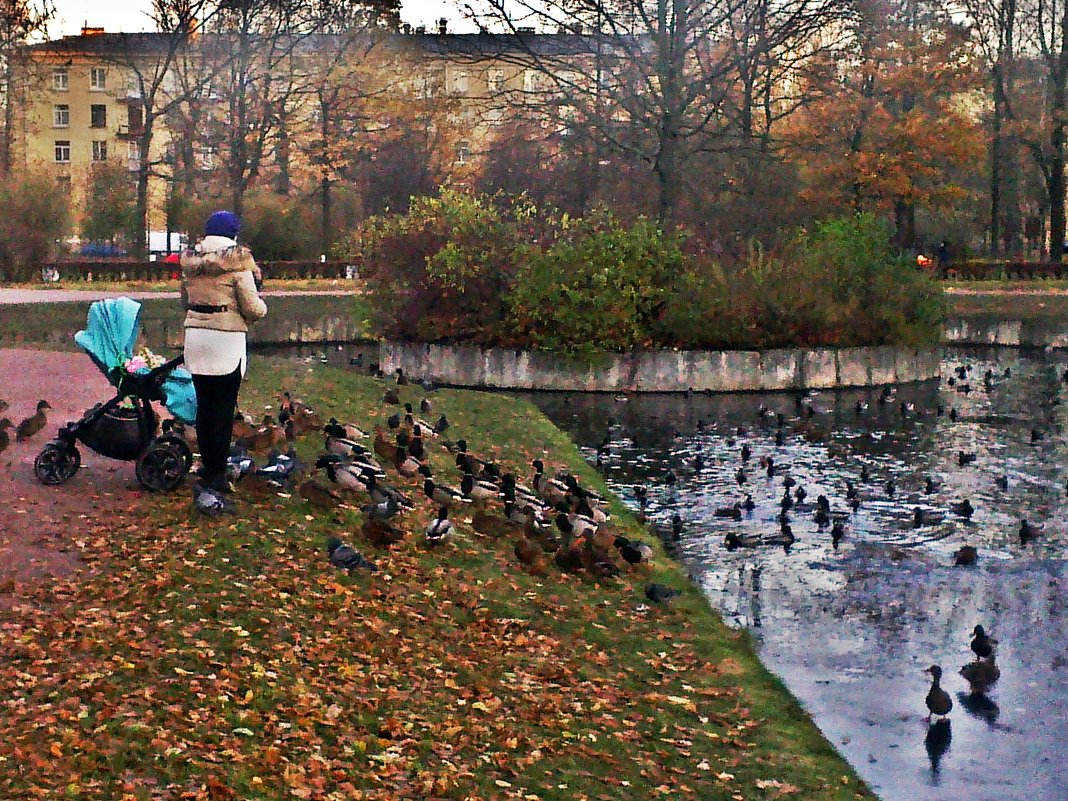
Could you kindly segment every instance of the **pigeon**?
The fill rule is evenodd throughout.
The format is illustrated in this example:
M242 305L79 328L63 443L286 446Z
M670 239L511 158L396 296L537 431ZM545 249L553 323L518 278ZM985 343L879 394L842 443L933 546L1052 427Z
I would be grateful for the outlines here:
M227 503L221 494L197 482L193 489L194 508L201 513L213 517L232 511L232 507Z
M675 597L682 595L680 590L657 583L651 583L645 587L645 595L648 600L657 604L667 604Z
M439 545L448 541L451 538L453 525L448 519L448 510L447 506L441 506L437 518L430 523L425 530L425 538L428 545L433 546Z
M328 542L328 551L331 564L340 569L351 571L362 568L374 573L378 569L376 565L368 560L356 550L336 537L332 537Z

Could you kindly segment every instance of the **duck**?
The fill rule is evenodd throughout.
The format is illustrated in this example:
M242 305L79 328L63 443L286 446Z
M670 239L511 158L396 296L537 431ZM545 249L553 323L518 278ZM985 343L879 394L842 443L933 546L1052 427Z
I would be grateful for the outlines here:
M718 518L730 519L737 521L742 519L742 511L741 506L738 502L729 507L723 507L719 508L714 511L714 516Z
M451 427L451 425L445 413L442 413L434 424L432 428L433 433L438 434L442 434Z
M933 665L924 671L932 676L932 683L924 701L929 711L928 721L935 716L945 717L952 709L953 705L951 697L940 685L943 670L937 665Z
M423 487L423 491L426 497L438 504L448 506L471 503L473 499L465 497L460 490L447 486L436 484L431 477L425 477Z
M420 461L416 459L412 456L407 448L398 448L394 466L398 473L403 476L408 478L412 478L419 474L419 468L422 466Z
M746 493L742 502L741 503L741 508L748 512L752 512L755 508L755 504L751 494Z
M745 462L749 460L752 453L752 449L748 443L743 443L742 447L740 452L742 461Z
M395 375L396 385L401 386L408 385L409 382L407 377L404 373L403 369L399 367L395 369Z
M969 518L974 514L974 508L968 498L966 498L959 502L951 504L951 510L960 517Z
M544 552L540 544L524 535L517 540L514 546L513 551L518 561L525 566L531 566L542 560Z
M937 486L935 482L932 478L928 477L925 480L924 493L929 495L934 494L937 490Z
M989 657L978 659L962 666L959 673L969 684L971 693L981 695L986 693L1000 678L1000 670L996 663L996 656L992 652Z
M0 419L0 453L3 453L9 447L10 441L10 436L7 432L13 425L12 421L8 418Z
M867 465L863 465L860 473L859 480L863 483L869 483L871 479L870 471Z
M387 405L399 405L401 401L399 393L396 388L388 388L383 396L382 402Z
M958 465L962 467L975 462L977 458L975 454L961 450L958 454Z
M740 486L744 485L747 481L747 476L746 471L742 468L740 466L736 472L735 477L736 483Z
M325 469L328 477L331 482L341 488L353 492L369 492L369 485L363 470L346 464L340 457L329 455L318 458L315 464L316 469Z
M787 488L784 493L780 501L780 506L783 511L788 511L793 507L794 501Z
M330 509L335 508L343 502L341 497L334 491L312 480L306 480L299 486L298 491L299 496L313 506L323 509Z
M968 545L964 545L955 552L954 557L954 566L971 566L977 563L978 559L978 549L974 546Z
M684 526L683 520L679 514L675 513L672 517L671 522L671 534L673 542L680 542Z
M944 520L944 514L939 512L934 512L929 510L925 510L921 507L917 506L913 510L913 527L917 529L940 523Z
M1006 492L1009 488L1009 480L1007 475L1003 475L996 479L995 478L995 483L998 488Z
M886 495L891 498L894 497L896 490L896 486L895 481L891 479L886 482L885 487Z
M629 539L621 535L614 537L613 545L618 550L620 555L627 564L634 566L646 563L652 558L653 553L651 547L646 544L639 541Z
M376 428L375 433L373 447L375 454L379 456L385 463L396 463L398 456L398 446L388 441L384 432L381 428Z
M784 445L785 441L785 436L782 430L777 430L774 441L776 446L780 447Z
M814 522L816 523L817 527L821 529L827 526L831 521L830 516L826 509L822 507L818 507L814 515Z
M430 523L425 530L425 539L427 544L432 547L446 543L452 536L453 527L451 522L448 518L449 509L445 506L441 506L438 512L437 518Z
M970 644L971 649L978 659L984 659L992 656L996 645L996 641L987 635L984 628L981 624L977 624L973 630L973 638Z
M329 437L335 437L339 439L348 440L365 439L368 435L356 425L351 423L341 424L335 417L331 417L328 422L323 428L324 433Z
M490 482L482 480L477 480L471 472L465 472L461 479L460 491L462 496L472 502L481 503L500 497L501 493L497 486Z
M1037 536L1042 527L1043 526L1031 524L1028 520L1025 519L1020 521L1019 536L1021 544L1026 544Z
M1030 434L1030 445L1036 445L1044 439L1045 434L1037 429L1032 428Z
M680 596L682 592L681 590L658 583L650 583L645 588L644 592L647 599L654 604L662 605L669 604L673 598Z
M21 421L16 428L16 441L21 442L29 439L41 431L47 423L47 411L52 409L48 401L41 399L37 404L35 413Z
M385 519L369 516L365 518L361 529L364 536L375 546L387 548L403 540L406 536L407 532Z
M424 415L430 414L432 410L432 403L427 397L423 397L420 402L420 413Z
M845 536L845 531L844 524L840 521L835 521L831 528L832 548L837 549L841 541Z

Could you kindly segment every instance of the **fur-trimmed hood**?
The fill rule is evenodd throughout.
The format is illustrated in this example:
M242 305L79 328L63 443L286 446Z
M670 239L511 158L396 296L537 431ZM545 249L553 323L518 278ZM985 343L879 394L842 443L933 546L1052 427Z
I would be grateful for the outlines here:
M184 251L181 256L181 264L183 272L186 277L205 275L216 275L254 270L256 266L250 250L246 247L238 244L233 240L225 237L209 236L197 244L194 248Z

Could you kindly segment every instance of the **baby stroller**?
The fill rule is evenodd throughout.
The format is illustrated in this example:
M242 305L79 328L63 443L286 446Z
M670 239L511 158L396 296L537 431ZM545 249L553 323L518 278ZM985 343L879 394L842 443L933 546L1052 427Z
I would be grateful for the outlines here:
M81 419L64 425L55 438L46 444L34 462L35 477L45 485L59 485L70 479L80 467L81 459L76 445L79 441L100 455L113 459L136 462L136 475L140 483L150 491L172 490L181 483L192 465L192 454L184 439L169 430L157 437L157 416L152 406L153 401L160 401L181 421L191 423L195 421L196 403L191 374L179 367L183 361L182 355L154 368L129 364L140 329L141 305L127 297L100 301L90 305L86 330L76 333L75 340L118 390L114 397L89 409Z

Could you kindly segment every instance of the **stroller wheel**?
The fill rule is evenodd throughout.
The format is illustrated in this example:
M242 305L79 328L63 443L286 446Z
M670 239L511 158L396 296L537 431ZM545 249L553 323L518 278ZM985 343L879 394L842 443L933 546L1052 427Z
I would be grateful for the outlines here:
M193 462L193 454L185 440L178 436L173 434L165 434L155 439L155 444L165 444L174 448L182 458L185 466L184 469L186 473L191 469Z
M136 462L135 471L139 482L147 489L152 492L170 490L180 485L188 471L188 447L183 451L174 442L154 441Z
M53 440L46 444L34 461L34 471L37 478L42 484L53 486L62 484L74 476L81 465L80 454L76 448L58 440Z

